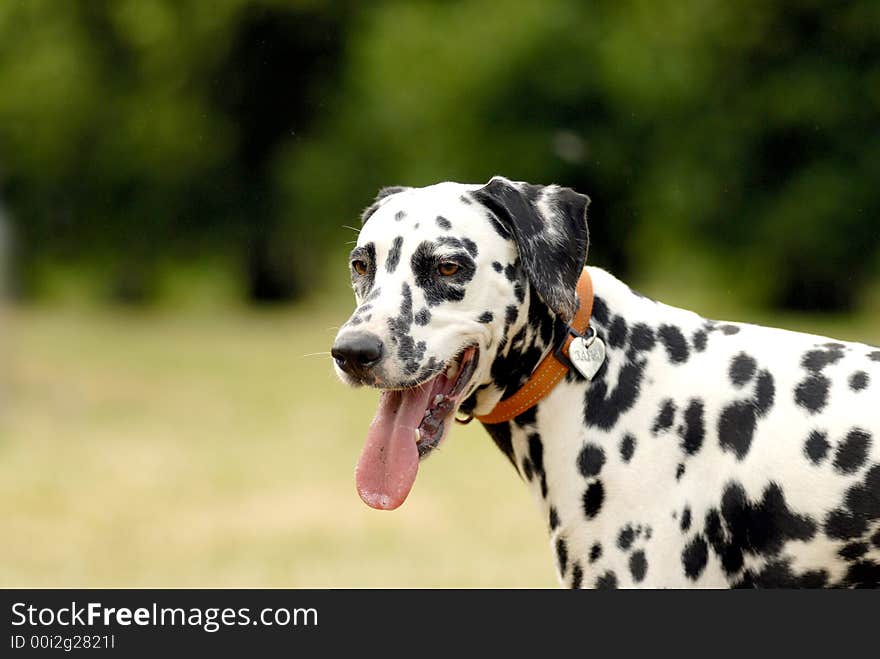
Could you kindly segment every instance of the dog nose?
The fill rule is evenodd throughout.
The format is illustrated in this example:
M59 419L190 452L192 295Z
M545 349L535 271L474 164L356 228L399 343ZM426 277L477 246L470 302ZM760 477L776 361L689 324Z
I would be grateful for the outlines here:
M383 343L377 336L364 332L345 333L337 339L331 350L331 354L340 368L347 373L354 375L362 375L380 361L383 355Z

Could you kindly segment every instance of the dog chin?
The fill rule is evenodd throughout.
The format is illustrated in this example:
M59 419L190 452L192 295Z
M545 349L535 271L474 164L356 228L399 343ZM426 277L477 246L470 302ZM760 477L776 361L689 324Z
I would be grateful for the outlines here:
M339 368L334 366L334 370L338 379L344 384L353 388L359 388L364 386L368 386L381 389L383 387L379 384L375 384L375 377L370 376L362 377L355 377L343 371Z

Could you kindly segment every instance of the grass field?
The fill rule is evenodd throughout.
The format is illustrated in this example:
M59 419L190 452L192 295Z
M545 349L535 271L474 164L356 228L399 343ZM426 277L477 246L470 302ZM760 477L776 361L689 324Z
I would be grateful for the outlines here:
M341 305L324 308L308 306L274 312L135 313L21 307L10 312L9 360L0 439L0 586L553 586L555 581L544 522L519 478L478 425L456 427L444 448L425 464L406 506L393 513L376 512L362 505L354 489L353 468L376 404L376 392L346 389L334 379L325 352L348 307ZM880 337L880 321L874 317L819 322L797 317L751 318L760 321L876 343Z

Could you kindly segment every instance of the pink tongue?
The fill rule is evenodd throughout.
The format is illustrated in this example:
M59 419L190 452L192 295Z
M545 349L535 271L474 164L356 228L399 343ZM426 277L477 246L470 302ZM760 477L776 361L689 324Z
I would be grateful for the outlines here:
M401 391L385 391L381 395L377 412L369 428L366 443L361 453L356 471L357 490L362 500L372 508L390 510L397 508L404 502L412 487L418 470L419 458L415 433L424 416L433 387L429 385Z

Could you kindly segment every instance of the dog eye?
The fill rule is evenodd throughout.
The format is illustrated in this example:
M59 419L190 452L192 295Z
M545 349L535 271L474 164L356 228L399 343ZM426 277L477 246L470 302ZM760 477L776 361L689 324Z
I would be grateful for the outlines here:
M439 274L446 277L451 276L457 273L460 267L458 264L451 262L441 262L438 266L438 270Z
M363 276L367 274L367 265L365 261L356 259L351 262L351 267L359 276Z

